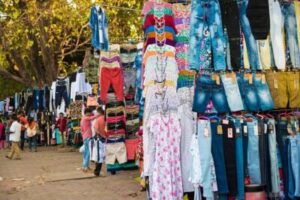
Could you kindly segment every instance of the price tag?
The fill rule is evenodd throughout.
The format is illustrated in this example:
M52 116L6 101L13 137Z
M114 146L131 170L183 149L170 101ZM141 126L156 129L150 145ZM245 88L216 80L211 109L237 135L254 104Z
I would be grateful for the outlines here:
M268 130L268 127L266 123L264 123L264 134L267 134Z
M244 125L243 128L244 136L247 136L248 134L248 129L247 125Z
M217 73L216 75L216 84L219 85L220 85L220 77Z
M249 84L253 84L253 78L252 74L249 74Z
M222 135L223 134L223 130L222 125L218 125L217 128L217 133L218 135Z
M209 132L208 127L205 127L204 131L204 135L205 137L209 137Z
M232 128L228 128L228 138L233 138L233 129Z
M224 119L223 121L222 119L222 123L225 125L228 125L229 124L229 120Z

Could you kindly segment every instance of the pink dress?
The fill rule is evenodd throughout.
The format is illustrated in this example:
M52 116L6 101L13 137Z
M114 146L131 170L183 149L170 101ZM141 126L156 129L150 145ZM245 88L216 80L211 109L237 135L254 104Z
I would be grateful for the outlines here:
M155 160L153 166L153 179L151 186L151 196L153 200L182 200L183 196L182 179L181 175L180 152L180 144L181 132L180 123L177 114L173 113L168 113L164 115L158 113L151 116L148 122L148 127L150 131L154 136L155 152Z

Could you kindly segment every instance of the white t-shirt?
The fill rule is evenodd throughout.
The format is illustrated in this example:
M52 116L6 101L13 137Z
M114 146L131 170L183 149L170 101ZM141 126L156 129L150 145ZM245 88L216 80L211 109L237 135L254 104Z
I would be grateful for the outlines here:
M10 128L10 132L13 132L10 135L10 141L17 142L21 141L20 140L21 133L21 129L22 125L19 123L20 122L14 121L11 126Z

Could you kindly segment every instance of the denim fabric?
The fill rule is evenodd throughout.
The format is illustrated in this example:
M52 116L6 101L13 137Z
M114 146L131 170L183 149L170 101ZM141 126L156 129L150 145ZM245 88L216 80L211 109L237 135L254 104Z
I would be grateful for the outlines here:
M281 7L284 18L284 22L286 33L287 44L289 51L290 56L292 64L294 68L300 68L300 52L298 44L297 46L299 38L297 38L297 26L295 12L295 8L293 3L283 3ZM299 32L299 28L298 26L298 30Z
M206 109L210 99L212 99L215 109L220 113L225 113L230 111L225 93L223 86L224 85L219 85L213 80L212 79L210 75L206 75L204 74L200 76L199 75L197 82L197 84L195 90L193 109L194 112L204 113Z
M138 53L135 59L135 64L134 66L136 70L136 88L141 88L142 86L141 82L142 78L141 74L142 60L142 52L140 53Z
M248 130L248 149L247 153L248 161L248 170L250 178L251 184L261 184L261 175L260 168L259 151L259 147L258 128L258 123L256 119L252 119L254 120L251 122L247 122Z
M44 90L33 90L33 106L35 110L42 109L44 108L44 103L43 105L44 97Z
M108 50L109 46L108 31L108 20L105 13L103 9L99 7L97 8L94 6L93 6L90 11L89 25L92 30L92 35L91 42L94 48L98 50Z
M259 110L260 105L258 99L258 97L255 85L250 83L248 79L244 78L244 74L240 73L237 74L237 79L239 87L240 92L244 103L244 106L245 110L252 111L254 112Z
M212 119L211 123L212 141L212 155L214 160L216 173L217 182L218 190L218 194L228 194L229 192L228 188L226 171L225 164L223 148L223 143L222 134L218 134L217 131L217 127L221 125L221 123L220 122L216 120L214 122Z
M67 107L69 104L69 97L67 89L67 86L56 86L56 88L55 93L56 91L55 98L55 106L58 107L61 103L63 97L64 100Z
M242 99L237 81L236 79L232 77L228 77L225 75L221 75L222 82L225 90L225 92L229 106L229 107L232 113L233 112L244 110L243 102Z
M236 148L235 143L236 131L234 123L234 120L230 119L226 121L229 123L227 123L223 122L225 121L224 119L222 123L223 135L223 144L224 150L223 148L224 154L225 162L227 178L229 191L229 195L232 196L236 196L237 194L237 175L236 156Z
M290 140L291 158L291 164L295 185L295 190L294 194L296 197L300 197L300 153L298 147L299 145L300 147L299 141L296 136L294 137L290 136L289 138ZM299 139L299 136L298 137Z
M292 157L291 140L290 141L291 137L289 135L287 139L286 139L287 151L287 164L288 170L287 168L288 174L288 196L290 199L294 199L295 185L295 178L293 172L292 165L295 163L292 163Z
M216 0L192 0L191 13L190 28L189 57L190 69L194 69L199 70L201 65L207 60L201 59L200 46L203 39L208 32L204 31L209 29L210 37L210 44L204 48L212 49L213 65L215 70L226 70L225 57L225 49L224 51L225 44L223 32L222 22L219 2Z
M277 150L276 136L275 121L274 119L269 119L268 122L268 133L269 145L269 149L271 164L271 179L272 189L272 193L279 193L280 191L280 182L278 161Z
M272 97L267 83L265 79L263 83L263 81L261 77L260 80L257 76L257 74L253 74L253 81L255 86L257 90L257 93L259 101L260 109L263 111L272 110L274 107L274 105Z
M28 137L28 139L29 149L32 150L32 147L35 151L37 148L37 136L36 135L32 137Z
M203 192L203 196L207 198L213 198L212 181L211 163L213 159L212 158L211 147L212 143L211 132L210 122L205 120L199 120L198 123L198 141L200 152L200 156L199 154L201 164L202 180Z
M84 140L83 143L84 147L83 158L83 169L88 169L89 167L90 161L90 157L89 144L90 138L88 138Z
M236 1L220 0L221 11L222 15L223 25L224 29L226 28L228 39L227 47L229 54L227 52L227 64L229 60L230 62L228 66L232 66L233 71L237 71L240 69L241 65L241 58L240 37L240 24L239 9Z
M254 37L251 30L250 23L246 14L247 9L248 5L248 0L241 0L237 2L239 7L240 15L241 27L245 37L248 55L249 60L252 71L253 70L261 69L261 66L259 62L259 57L257 45Z
M236 152L235 157L236 155L236 160L237 172L236 170L237 176L237 198L238 200L242 200L245 199L244 180L245 175L244 170L244 163L243 144L243 135L242 124L240 120L236 119L235 122L236 139L235 142L236 148Z

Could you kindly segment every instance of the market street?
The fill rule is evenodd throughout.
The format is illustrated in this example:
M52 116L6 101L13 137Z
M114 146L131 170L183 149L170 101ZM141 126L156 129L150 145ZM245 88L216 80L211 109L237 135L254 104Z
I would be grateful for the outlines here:
M55 147L49 147L43 148L39 147L37 152L28 152L28 149L22 153L22 160L9 160L5 158L8 150L0 150L0 199L5 200L81 200L85 198L92 200L140 200L145 199L145 193L140 192L139 183L135 180L139 175L138 170L130 171L122 171L113 176L109 174L105 177L95 178L92 173L83 174L80 170L82 158L80 152L64 152L60 149Z

